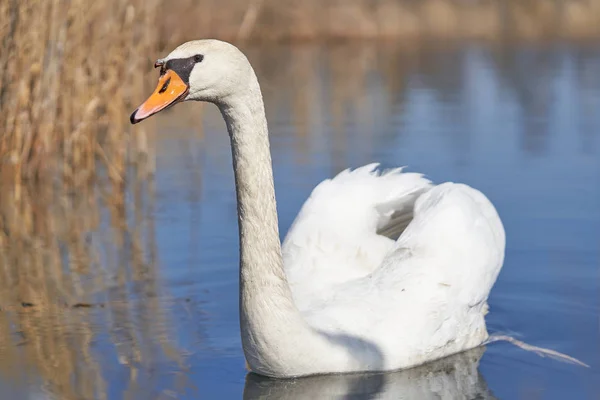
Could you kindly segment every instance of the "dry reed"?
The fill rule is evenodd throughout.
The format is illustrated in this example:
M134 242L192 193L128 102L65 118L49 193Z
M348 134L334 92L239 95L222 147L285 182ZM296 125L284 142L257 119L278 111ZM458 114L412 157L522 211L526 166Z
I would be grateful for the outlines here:
M577 38L596 36L600 28L600 0L503 0L379 0L308 0L301 2L289 0L230 0L226 2L211 0L109 0L101 2L86 0L4 0L0 5L0 128L0 159L4 181L9 177L17 183L18 197L21 179L59 176L72 185L93 181L97 160L105 162L115 182L121 178L126 162L139 154L145 157L151 144L144 132L151 122L140 127L132 137L126 116L148 92L153 81L145 79L154 58L166 49L185 40L202 37L214 37L234 41L256 41L367 38L413 39L417 37L524 38L568 37Z
M143 92L143 71L148 69L147 54L151 53L156 38L151 28L155 9L152 2L114 0L103 2L53 0L49 1L26 1L8 0L0 3L0 43L2 47L0 61L0 156L4 181L10 177L16 184L18 197L20 193L20 182L24 178L56 177L57 170L65 182L76 186L94 180L96 159L104 160L113 178L117 180L123 175L129 144L127 109L131 108L131 96L141 97ZM145 144L144 132L137 132L141 138L136 138L135 145ZM142 145L140 152L148 151Z
M235 40L267 41L280 40L351 39L377 38L410 39L422 37L495 39L505 37L511 38L540 39L551 37L575 38L596 37L600 32L600 0L417 0L303 0L230 0L226 2L211 0L174 0L160 2L159 9L160 20L157 25L160 31L161 45L207 36Z

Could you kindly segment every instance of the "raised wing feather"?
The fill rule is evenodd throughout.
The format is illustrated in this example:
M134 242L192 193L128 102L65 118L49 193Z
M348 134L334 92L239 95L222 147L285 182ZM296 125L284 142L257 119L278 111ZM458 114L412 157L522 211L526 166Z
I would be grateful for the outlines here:
M402 172L402 168L381 171L377 170L378 164L370 164L353 170L344 170L335 177L321 182L313 191L303 206L287 234L282 247L286 273L298 306L303 309L303 302L316 300L335 285L367 275L378 267L395 242L386 235L391 237L404 227L411 218L415 200L431 187L431 183L420 174Z

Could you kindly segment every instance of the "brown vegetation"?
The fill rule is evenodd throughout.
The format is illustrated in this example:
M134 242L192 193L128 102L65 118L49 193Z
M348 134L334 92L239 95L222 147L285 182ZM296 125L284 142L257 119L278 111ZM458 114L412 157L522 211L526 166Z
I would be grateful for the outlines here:
M0 3L0 43L2 47L0 61L0 156L3 178L14 178L19 189L21 178L35 178L58 167L65 181L75 185L91 181L95 173L95 161L99 159L105 161L113 178L117 179L123 172L129 142L127 110L131 108L130 97L135 94L136 100L143 95L144 76L138 72L148 70L147 56L152 53L156 40L151 28L155 9L150 1L119 1L95 2L79 0L24 1L6 0ZM145 152L143 131L138 133L135 144L141 152Z
M138 378L135 366L153 364L151 358L160 354L180 363L179 353L169 346L157 285L153 226L144 214L153 215L144 202L151 198L151 143L144 127L136 128L136 135L132 135L127 114L148 90L144 73L152 68L147 54L154 54L157 38L152 27L156 5L151 1L3 0L0 4L0 240L0 372L16 380L25 376L40 376L45 390L65 399L106 398L107 382L92 344L99 331L109 335L119 359L131 372L131 387L126 391L134 391ZM131 302L133 281L146 295L143 303ZM135 210L127 210L124 199L127 193L134 198ZM102 213L109 215L109 226Z
M358 38L379 38L412 39L420 37L527 38L564 37L579 38L597 35L600 25L600 0L504 0L379 0L308 0L300 2L293 0L148 0L110 0L99 2L84 0L5 0L0 3L0 144L0 158L3 178L10 176L19 183L22 178L40 177L43 171L55 171L56 165L66 181L76 184L93 180L96 160L104 161L117 181L129 156L144 155L148 152L148 139L144 131L152 122L136 129L136 135L131 136L127 116L148 91L152 81L145 79L154 58L161 51L185 40L202 37L215 37L233 41L259 41Z
M566 0L562 1L540 0L346 0L232 0L228 1L200 0L175 0L161 3L159 17L160 36L177 42L194 38L210 36L232 40L243 39L264 41L289 40L379 38L412 39L425 36L497 39L501 37L527 38L560 37L578 38L598 35L600 31L600 0Z

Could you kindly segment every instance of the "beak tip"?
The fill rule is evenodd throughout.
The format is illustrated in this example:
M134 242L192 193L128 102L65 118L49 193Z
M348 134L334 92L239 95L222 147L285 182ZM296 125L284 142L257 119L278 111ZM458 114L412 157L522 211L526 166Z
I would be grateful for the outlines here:
M132 125L136 124L141 121L141 119L137 119L136 116L138 109L137 109L131 114L130 119L130 121Z

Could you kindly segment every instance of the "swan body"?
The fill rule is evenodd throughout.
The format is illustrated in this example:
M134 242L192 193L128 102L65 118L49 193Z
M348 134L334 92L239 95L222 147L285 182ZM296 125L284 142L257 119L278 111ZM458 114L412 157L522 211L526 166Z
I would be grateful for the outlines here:
M434 185L420 174L404 172L401 168L381 172L375 164L344 171L318 185L302 207L282 245L279 236L268 132L261 92L255 73L243 53L230 43L214 40L201 40L184 43L155 65L162 69L157 89L131 116L132 123L136 123L180 101L194 100L212 102L221 110L230 136L237 197L240 246L240 327L243 348L250 371L273 377L293 377L318 374L397 370L418 365L481 345L488 337L484 317L487 312L487 298L503 264L506 234L495 208L482 193L466 185L453 183Z

